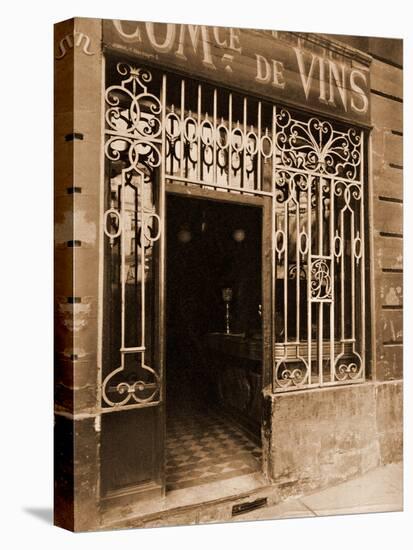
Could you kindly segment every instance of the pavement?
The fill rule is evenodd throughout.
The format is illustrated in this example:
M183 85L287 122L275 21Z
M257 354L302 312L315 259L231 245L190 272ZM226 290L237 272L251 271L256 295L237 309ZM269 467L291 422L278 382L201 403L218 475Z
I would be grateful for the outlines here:
M143 526L148 527L231 521L244 521L309 517L380 512L403 511L403 465L399 463L384 466L374 469L359 477L325 489L288 498L277 504L268 506L230 517L234 497L242 492L253 495L252 500L261 496L268 496L268 488L261 474L246 475L198 486L170 491L159 508L159 498L152 501L142 501L132 506L128 504L107 510L103 515L103 525L108 529ZM219 506L205 506L205 502L215 494L221 501L225 495L228 500Z
M258 519L277 519L365 513L399 511L403 511L403 465L399 463L386 465L372 470L361 476L326 489L298 497L291 497L276 505L253 511L238 517L243 521Z

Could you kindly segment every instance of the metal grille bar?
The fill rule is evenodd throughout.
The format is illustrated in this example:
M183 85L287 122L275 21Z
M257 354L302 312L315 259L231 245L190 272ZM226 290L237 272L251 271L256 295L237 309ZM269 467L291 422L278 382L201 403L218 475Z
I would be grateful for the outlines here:
M173 75L161 75L120 63L108 72L109 85L106 91L106 138L105 153L108 163L107 208L104 215L107 244L107 263L111 271L112 303L120 302L120 312L114 307L110 316L113 331L120 330L120 341L112 337L111 361L119 360L119 367L108 370L102 384L103 405L112 408L142 406L159 402L161 381L158 368L153 362L153 332L155 312L148 296L154 276L153 261L156 247L163 239L163 201L156 196L167 182L228 193L270 197L272 202L273 245L272 296L274 366L273 371L273 391L287 391L311 387L360 382L365 379L365 299L364 172L363 132L359 129L296 113L260 100ZM135 317L133 335L130 331L130 317Z

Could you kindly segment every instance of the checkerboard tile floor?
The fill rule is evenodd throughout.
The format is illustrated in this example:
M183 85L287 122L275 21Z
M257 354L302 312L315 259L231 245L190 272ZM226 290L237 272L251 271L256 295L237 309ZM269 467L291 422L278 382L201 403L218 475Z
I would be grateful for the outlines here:
M176 411L168 416L167 422L166 463L166 482L167 490L181 489L252 473L260 470L261 449L241 430L229 420L220 416L217 412L188 410L186 411Z

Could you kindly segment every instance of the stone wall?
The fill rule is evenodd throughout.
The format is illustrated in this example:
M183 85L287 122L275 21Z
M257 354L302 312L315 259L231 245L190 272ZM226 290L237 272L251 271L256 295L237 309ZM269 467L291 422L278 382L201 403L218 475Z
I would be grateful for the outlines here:
M54 383L56 420L55 425L55 524L76 531L97 526L98 509L99 465L98 459L100 418L96 417L99 377L97 354L99 276L99 235L102 151L101 120L102 57L101 46L101 22L96 19L75 18L55 25L55 172L54 176L55 196L55 375Z
M55 121L55 222L56 364L55 387L56 417L55 431L56 497L56 524L75 530L94 529L99 523L99 479L100 418L97 413L99 372L98 365L98 316L99 263L102 166L101 91L102 83L101 24L99 20L77 18L58 25L56 29L56 57L64 52L57 46L66 36L64 56L56 60ZM370 273L373 327L371 338L375 348L371 358L373 381L364 384L265 396L265 409L271 421L264 427L269 477L284 496L320 488L358 475L376 466L401 460L402 456L402 201L402 69L379 59L372 59L372 132L371 136L369 218L371 224L370 257L373 268Z
M266 400L271 402L271 421L269 477L277 486L282 496L287 496L313 490L337 483L356 476L382 464L400 461L402 457L402 410L401 403L402 385L400 381L392 383L370 383L265 396Z
M381 463L385 464L402 461L403 457L403 384L400 382L390 382L382 384L377 384L377 394L376 409L377 427L380 450Z
M372 302L372 319L374 324L375 360L372 373L380 380L395 380L403 378L403 358L403 101L403 69L392 60L378 59L374 50L371 68L371 84L372 128L370 144L370 206L369 217L371 232L370 242ZM381 55L390 55L392 51L389 47L388 53L382 50ZM402 41L397 41L400 48Z

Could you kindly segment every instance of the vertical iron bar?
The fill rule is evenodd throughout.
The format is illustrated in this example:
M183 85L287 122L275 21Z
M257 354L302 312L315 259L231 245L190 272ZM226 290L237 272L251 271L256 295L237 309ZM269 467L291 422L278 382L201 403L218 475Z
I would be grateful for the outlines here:
M360 181L360 211L361 209L360 218L360 231L362 248L361 249L362 253L361 260L361 346L362 368L363 380L365 377L366 358L365 341L366 334L365 333L365 318L366 314L365 309L365 236L364 213L364 188L363 184L364 178L364 132L361 132L361 148Z
M334 348L335 334L335 268L334 261L335 263L334 246L334 225L335 221L334 208L334 190L335 182L331 177L330 184L330 235L329 239L330 241L329 245L330 251L329 255L331 258L330 266L331 264L331 293L330 314L330 381L334 383L334 370L335 352Z
M197 106L197 169L196 174L197 172L197 180L201 182L202 172L202 162L201 139L201 107L202 109L201 103L201 99L202 91L201 84L198 84L197 93L198 93ZM204 188L203 184L200 188Z
M351 338L353 342L353 347L354 349L355 329L355 267L354 244L354 213L351 208L350 225L351 229L350 246L350 264L351 272L350 276L351 280Z
M318 209L318 225L317 229L318 233L318 255L321 256L323 255L323 210L322 189L324 181L322 177L318 177L318 201L317 205Z
M228 100L229 102L229 119L228 124L229 128L228 137L228 186L231 186L232 178L232 94L230 91Z
M312 311L311 288L311 280L312 236L312 219L311 196L311 192L313 179L310 175L309 178L307 192L307 227L308 240L307 263L307 334L308 356L308 363L309 367L308 378L308 384L311 385L312 381Z
M165 340L164 336L165 332L165 303L164 299L165 295L165 226L166 204L165 179L166 136L166 130L165 126L166 114L167 77L164 72L162 82L161 102L162 108L161 118L162 120L162 132L161 155L159 201L159 216L161 227L160 226L159 251L159 311L155 312L159 316L158 331L159 339L158 343L159 349L159 373L161 388L161 400L165 401L164 367L165 357L165 347L164 349Z
M217 132L217 90L218 89L214 88L213 99L213 138L212 136L213 142L213 158L212 177L213 183L216 184L218 180L217 169L217 141L218 137Z
M318 305L318 344L318 362L319 380L319 384L323 385L323 321L323 302L319 300ZM318 183L318 252L319 256L323 256L323 205L322 196L323 178L319 176Z
M246 157L247 150L246 152L247 142L246 138L247 130L247 99L244 95L243 104L243 158L242 175L240 183L241 183L240 188L246 188L246 161L247 155Z
M345 330L345 307L344 294L345 288L344 277L345 273L344 268L345 250L344 233L344 219L343 208L341 208L340 215L340 223L341 253L340 258L341 294L341 328L341 333L342 351L344 350Z
M184 132L185 110L185 81L182 77L181 82L181 110L180 141L180 177L187 177L186 170L184 173L184 149L185 149L184 145L185 141Z
M298 343L300 339L300 287L301 283L300 272L300 206L299 201L300 193L297 184L296 189L296 244L295 242L296 250L296 342Z
M166 204L165 181L166 143L166 111L167 77L164 72L162 79L161 104L162 108L161 117L161 126L162 130L161 139L161 156L160 177L159 194L158 198L159 206L159 214L160 230L158 264L158 302L155 313L158 318L157 329L157 347L159 355L155 355L159 362L158 367L159 371L160 389L159 399L161 403L165 403L166 394L165 381L165 271L165 218ZM166 488L166 416L165 405L161 406L160 412L161 436L159 437L160 461L160 469L161 487L162 495L165 496Z
M125 230L124 232L125 225L124 221L125 211L125 172L122 170L121 181L121 189L120 206L121 212L120 219L120 223L122 223L122 227L120 235L120 255L121 267L120 271L121 283L121 349L122 351L125 347L125 306L126 308L125 299ZM124 367L124 352L121 351L121 364L123 370Z
M323 385L323 321L324 323L323 314L323 302L319 302L318 305L319 310L318 311L318 362L319 378L319 382L320 386Z
M272 240L271 253L271 336L272 371L271 376L273 391L275 390L276 386L274 378L274 369L277 358L275 355L276 329L276 309L278 305L276 302L276 266L275 243L275 188L276 166L275 162L276 156L276 106L273 104L272 113L272 162L271 193L271 205L272 209L271 216L271 236ZM261 137L261 103L259 103L259 140ZM259 141L259 147L258 151L259 159L259 167L261 167L261 141Z
M144 209L144 178L143 173L140 177L140 183L138 187L140 195L141 219L141 346L145 348L146 333L145 335L146 325L146 314L145 291L146 293L145 284L145 239L146 221ZM145 350L142 354L142 358L144 358Z

